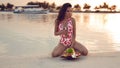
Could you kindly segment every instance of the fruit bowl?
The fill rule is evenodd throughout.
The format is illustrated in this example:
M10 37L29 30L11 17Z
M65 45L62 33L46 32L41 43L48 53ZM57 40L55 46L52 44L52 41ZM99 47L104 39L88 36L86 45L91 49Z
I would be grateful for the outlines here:
M75 51L74 48L67 48L61 56L61 57L69 60L78 58L81 54L80 53L80 52Z

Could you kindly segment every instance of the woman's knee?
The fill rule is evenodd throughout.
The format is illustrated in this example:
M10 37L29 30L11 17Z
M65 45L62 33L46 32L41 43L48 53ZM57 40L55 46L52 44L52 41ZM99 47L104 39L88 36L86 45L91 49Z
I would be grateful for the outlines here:
M63 45L59 44L53 51L52 53L52 57L57 57L61 55L64 51L66 49Z
M56 47L53 51L52 53L52 57L58 57L59 55L59 51L57 50L60 50Z
M53 52L52 55L52 57L58 57L59 55L58 54Z
M88 50L87 49L83 51L82 55L87 56L88 54Z
M86 47L80 43L76 41L75 46L76 50L77 48L79 52L80 51L83 56L87 56L88 55L88 51Z
M88 52L84 52L83 55L86 56L88 55Z

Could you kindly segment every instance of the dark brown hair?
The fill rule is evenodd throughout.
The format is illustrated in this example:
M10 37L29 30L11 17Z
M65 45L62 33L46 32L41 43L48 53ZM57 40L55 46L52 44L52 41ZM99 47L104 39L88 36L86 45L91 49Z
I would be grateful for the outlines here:
M65 3L65 5L64 3L60 10L57 18L58 21L62 21L64 18L68 7L72 7L73 6L69 3Z

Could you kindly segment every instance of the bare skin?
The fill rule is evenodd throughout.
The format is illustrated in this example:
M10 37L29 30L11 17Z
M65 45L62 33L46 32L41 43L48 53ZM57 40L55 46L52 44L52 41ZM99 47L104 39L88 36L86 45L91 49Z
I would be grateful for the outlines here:
M71 18L72 19L73 27L73 32L72 43L70 47L74 48L75 49L79 52L82 53L80 54L86 56L88 54L88 50L85 48L87 47L85 47L81 44L79 43L75 40L76 36L76 23L74 18L72 18L72 8L70 7L68 7L66 12L65 19L61 22L63 22L63 26L67 25L66 24L66 19ZM69 48L60 43L58 43L58 44L54 49L52 53L52 57L56 57L61 56L66 49L67 48ZM65 34L66 35L67 34L67 30L64 30L58 31L57 21L58 22L56 19L55 23L55 27L54 32L55 36L60 36L58 35Z

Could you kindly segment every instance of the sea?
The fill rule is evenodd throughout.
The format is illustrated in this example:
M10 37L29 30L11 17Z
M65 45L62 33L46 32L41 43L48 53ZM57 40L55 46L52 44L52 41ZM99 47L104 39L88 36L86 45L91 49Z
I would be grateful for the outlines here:
M18 14L11 12L0 12L0 56L50 56L52 51L58 44L60 38L59 36L55 36L54 33L55 20L57 17L58 13L39 14ZM111 52L115 52L120 51L120 13L73 13L72 17L75 18L76 24L76 41L77 41L82 44L88 49L89 53L100 53Z

